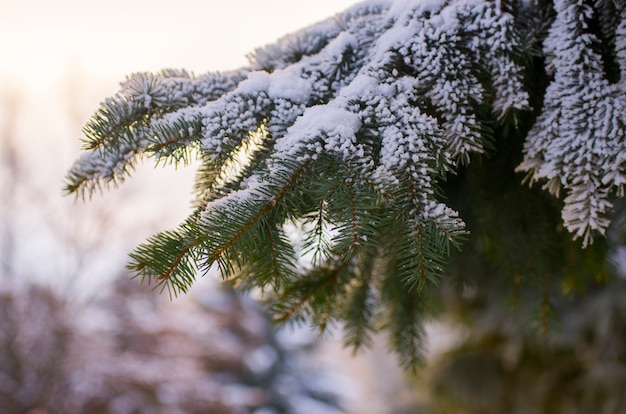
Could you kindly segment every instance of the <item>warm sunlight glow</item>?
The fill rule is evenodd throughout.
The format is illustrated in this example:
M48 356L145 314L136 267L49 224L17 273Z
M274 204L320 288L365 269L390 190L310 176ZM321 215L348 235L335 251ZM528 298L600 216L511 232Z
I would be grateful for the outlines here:
M70 67L78 66L87 72L120 80L124 75L139 71L156 71L165 67L185 68L195 73L236 68L246 64L246 54L284 35L337 13L353 4L354 0L321 0L314 2L297 2L285 0L258 1L254 0L216 1L180 0L174 2L142 0L132 1L113 0L105 2L66 0L50 2L42 0L1 0L0 5L0 77L29 78L29 82L41 83L50 78L59 75Z

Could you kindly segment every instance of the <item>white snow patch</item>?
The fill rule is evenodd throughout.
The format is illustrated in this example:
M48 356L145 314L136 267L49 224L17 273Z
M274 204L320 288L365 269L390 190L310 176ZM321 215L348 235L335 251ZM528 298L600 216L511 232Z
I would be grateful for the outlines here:
M446 0L404 0L400 1L394 1L393 4L388 13L389 18L398 19L403 16L405 16L414 10L418 10L422 12L435 12L441 9L446 4Z
M346 32L342 32L334 39L324 48L324 53L337 56L342 55L347 48L350 47L357 49L359 45L358 39L353 34Z
M421 26L414 22L408 25L397 25L387 31L376 40L375 52L372 61L375 62L383 62L385 54L389 53L390 50L396 49L403 45L407 44L412 37L420 30Z
M236 94L257 94L261 91L268 91L270 84L270 74L264 71L256 71L248 74L248 78L240 83L237 88L234 92Z
M309 82L290 70L278 70L271 75L269 84L268 93L270 99L284 98L296 103L306 103L310 97L311 91L311 86Z
M289 128L286 136L277 141L275 148L277 151L289 154L294 148L299 148L298 142L305 142L316 138L324 134L335 137L341 141L351 140L362 126L357 114L348 111L335 105L328 104L315 106L308 108L302 116Z
M361 97L378 89L378 80L368 75L362 74L356 77L350 84L342 88L340 92L340 97L350 99L356 97Z

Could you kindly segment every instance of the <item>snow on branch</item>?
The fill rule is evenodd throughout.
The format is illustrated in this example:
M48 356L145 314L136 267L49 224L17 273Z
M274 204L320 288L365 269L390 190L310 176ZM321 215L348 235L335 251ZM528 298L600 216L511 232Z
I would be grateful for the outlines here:
M544 187L558 196L562 187L566 193L563 215L564 224L576 238L581 238L585 246L591 243L594 232L604 234L610 222L606 217L612 205L609 198L612 193L623 197L626 177L626 97L622 88L606 79L601 55L593 47L599 41L589 30L588 21L592 16L593 10L581 1L557 0L555 4L557 16L544 43L545 54L550 58L548 68L555 76L546 91L544 105L536 123L529 133L524 149L526 157L517 169L529 172L530 182L547 180ZM624 38L618 38L617 42L623 42Z
M451 175L465 172L484 157L498 157L505 139L526 137L521 164L516 168L557 196L564 192L563 220L567 229L587 247L596 233L606 233L612 197L623 196L626 183L626 12L618 6L624 0L554 0L555 14L535 12L530 2L517 1L502 3L484 0L372 0L357 4L343 13L252 52L249 66L229 73L194 76L184 71L171 70L130 76L118 94L104 102L85 128L87 151L68 172L68 191L82 194L124 179L140 156L173 162L187 162L192 153L200 161L194 213L176 230L155 236L133 253L134 270L144 278L180 292L186 291L198 270L205 271L215 264L230 282L245 288L272 286L274 301L293 304L282 313L300 315L302 308L310 311L320 330L330 321L363 318L363 302L375 284L383 294L370 296L372 301L391 310L385 317L406 319L382 323L392 328L391 342L413 354L419 347L422 290L428 283L437 284L443 274L450 245L457 246L467 232L462 216L448 204L439 184ZM286 225L304 225L304 247L290 241ZM361 343L372 326L350 325L354 343ZM315 252L312 267L300 266L305 252ZM595 15L605 2L615 6L616 13ZM406 288L401 303L391 303L400 286ZM332 300L319 292L332 292Z

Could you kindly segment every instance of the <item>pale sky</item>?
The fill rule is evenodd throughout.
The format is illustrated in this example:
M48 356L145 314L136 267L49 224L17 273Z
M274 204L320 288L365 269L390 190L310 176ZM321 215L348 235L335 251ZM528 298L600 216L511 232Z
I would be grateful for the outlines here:
M155 71L166 67L185 68L197 74L212 70L228 70L247 64L245 55L258 47L271 42L284 35L338 13L355 3L355 0L318 0L305 2L290 0L177 0L173 1L151 0L0 0L0 77L5 78L30 78L33 85L43 82L76 65L89 74L119 78L136 71Z

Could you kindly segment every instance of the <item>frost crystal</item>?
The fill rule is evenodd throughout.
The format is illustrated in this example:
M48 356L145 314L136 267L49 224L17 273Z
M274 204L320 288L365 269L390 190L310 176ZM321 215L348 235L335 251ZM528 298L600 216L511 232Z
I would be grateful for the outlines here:
M543 109L528 136L525 147L525 159L517 169L529 172L530 181L546 180L545 188L558 196L562 187L566 191L565 204L562 215L566 227L586 245L591 243L594 230L603 234L610 223L606 216L612 205L609 199L612 192L622 196L626 182L626 97L619 85L609 83L605 78L601 57L592 45L598 40L589 32L587 21L592 15L591 8L579 1L557 0L555 4L557 16L544 45L546 55L551 58L549 68L555 75L546 92ZM624 43L624 37L619 37L619 31L617 42Z

